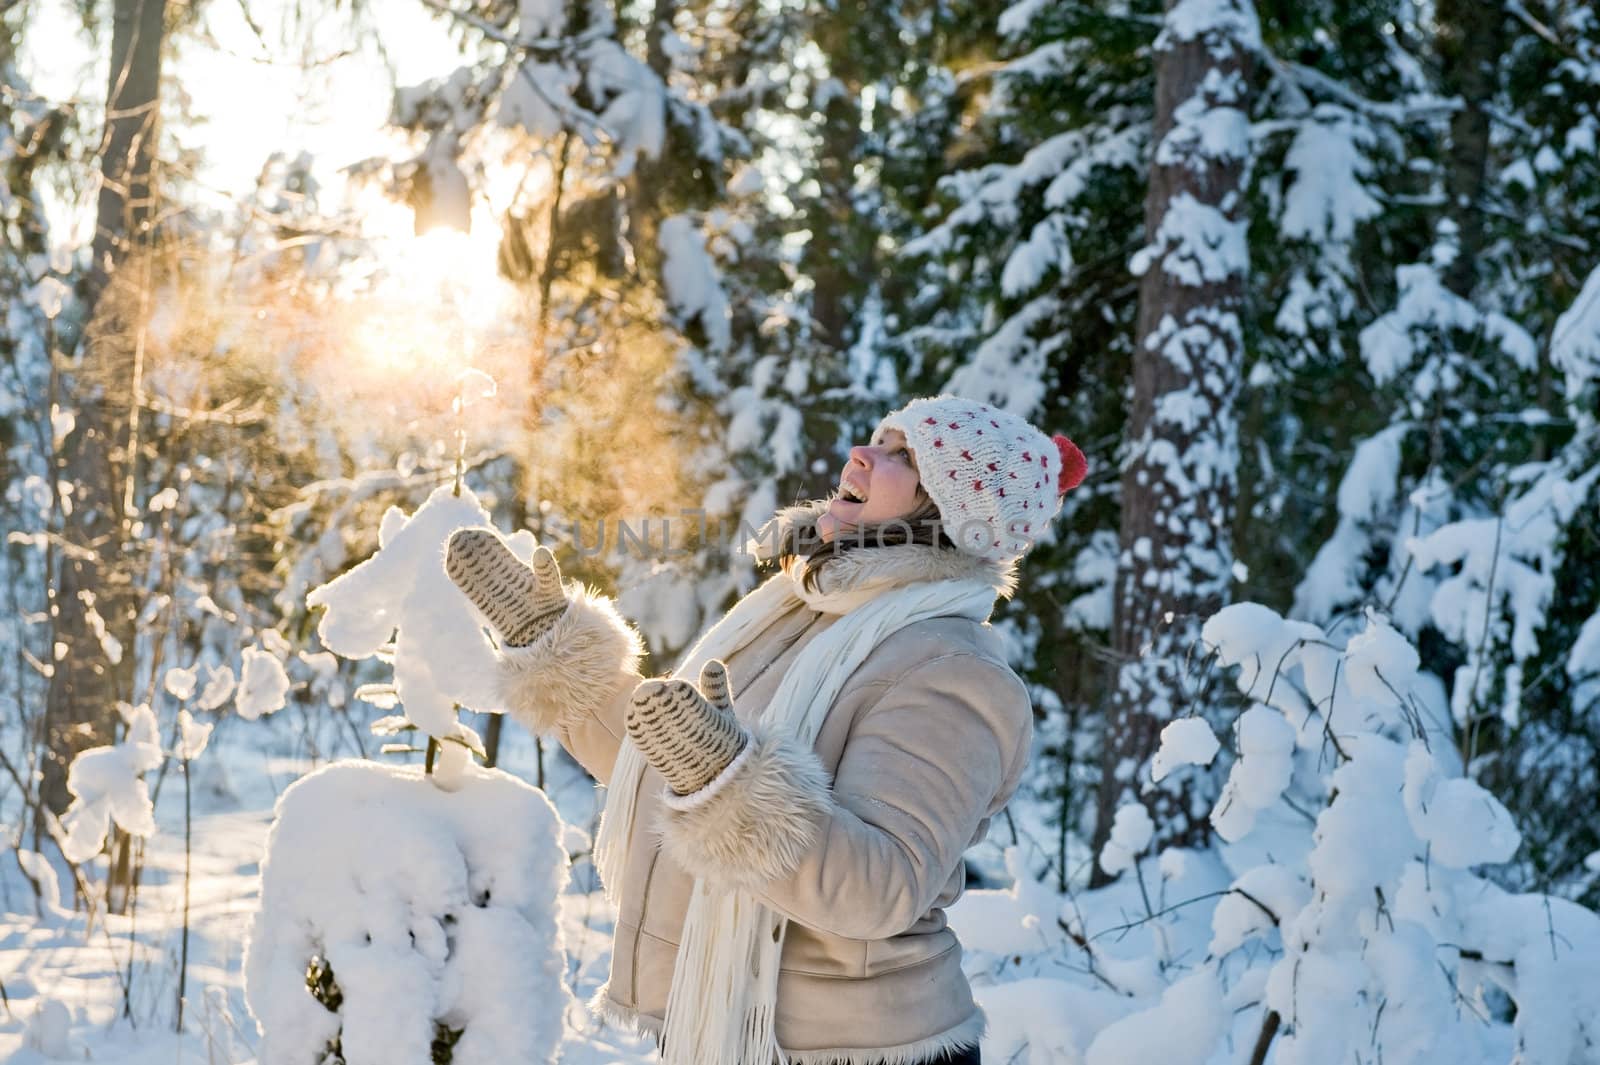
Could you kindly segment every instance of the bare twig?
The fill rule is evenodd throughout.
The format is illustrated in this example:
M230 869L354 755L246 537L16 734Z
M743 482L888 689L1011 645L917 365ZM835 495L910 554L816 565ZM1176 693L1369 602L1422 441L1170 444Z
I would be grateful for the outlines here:
M192 867L192 817L190 759L186 756L182 760L184 786L184 882L182 927L176 1013L176 1032L183 1033L183 1021L189 940Z
M1325 740L1332 746L1338 755L1346 761L1350 760L1348 753L1343 750L1333 730L1332 721L1339 677L1344 662L1342 658L1336 662L1325 714L1323 731Z
M1274 1010L1268 1010L1264 1016L1262 1026L1259 1032L1248 1065L1264 1065L1269 1048L1279 1029L1281 1022L1280 1015Z
M1173 912L1199 902L1235 893L1235 889L1230 888L1205 893L1173 904L1153 913L1148 917L1103 929L1090 938L1091 942L1103 936L1124 933Z
M1249 892L1235 886L1230 889L1231 893L1237 894L1257 907L1270 919L1275 927L1280 927L1281 923L1278 916L1262 901Z
M1475 722L1465 738L1467 748L1462 752L1464 765L1470 766L1475 755L1479 731L1477 724L1478 693L1484 662L1484 652L1487 646L1494 614L1494 591L1505 517L1502 499L1502 505L1497 513L1495 537L1492 549L1490 570L1485 591L1484 621L1478 645L1474 652L1477 661L1469 694L1470 700L1469 707Z
M1110 990L1120 995L1127 994L1116 985L1096 967L1094 949L1090 941L1058 917L1057 924L1066 935L1084 952L1089 964L1089 974L1098 980Z

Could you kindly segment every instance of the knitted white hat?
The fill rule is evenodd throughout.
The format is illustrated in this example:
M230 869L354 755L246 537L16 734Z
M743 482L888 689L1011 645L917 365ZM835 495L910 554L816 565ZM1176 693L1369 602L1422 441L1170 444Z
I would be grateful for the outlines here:
M902 431L915 458L923 486L940 510L944 531L960 550L986 559L1005 560L1022 556L1059 511L1064 493L1082 482L1087 466L1082 452L1064 435L1048 436L1019 416L979 402L947 394L916 400L884 417L872 435L875 443L889 428Z

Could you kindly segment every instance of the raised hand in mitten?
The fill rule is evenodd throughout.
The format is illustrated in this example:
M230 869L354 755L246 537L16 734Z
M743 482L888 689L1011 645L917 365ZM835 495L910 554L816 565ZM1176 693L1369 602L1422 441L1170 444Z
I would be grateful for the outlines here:
M535 552L531 566L522 562L492 529L472 528L455 531L448 541L445 568L450 578L484 614L507 647L529 646L549 632L569 607L553 553L541 545Z
M719 775L745 747L750 738L734 714L726 666L714 658L703 666L698 687L683 679L651 679L636 685L624 719L627 732L645 759L656 769L677 795L687 795L704 787Z

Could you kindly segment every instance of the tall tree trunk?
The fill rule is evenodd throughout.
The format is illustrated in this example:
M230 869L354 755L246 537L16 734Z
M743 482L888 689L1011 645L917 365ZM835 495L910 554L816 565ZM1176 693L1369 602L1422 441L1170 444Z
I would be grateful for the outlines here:
M618 228L615 239L619 245L625 243L632 257L635 276L652 283L658 278L662 256L658 246L659 230L663 212L662 195L663 178L671 168L702 166L697 160L676 158L674 138L669 134L663 153L656 161L640 158L624 189L618 189ZM665 48L666 35L672 28L678 0L653 0L645 29L647 66L665 84L669 79L672 64Z
M0 163L0 178L15 206L1 222L13 227L7 237L13 241L7 251L18 260L48 254L46 219L36 196L34 173L38 166L59 154L66 132L72 125L68 107L52 107L40 113L32 113L30 108L16 106L27 98L27 86L16 79L15 65L29 21L19 8L14 14L7 5L0 9L0 69L9 73L0 76L0 119L12 134L15 151ZM14 348L18 340L8 333L0 337L0 343ZM32 279L17 275L18 285Z
M857 166L870 163L866 156L872 149L864 128L863 87L873 81L876 61L880 59L862 22L873 17L872 7L854 4L826 4L815 14L809 32L826 57L829 77L814 86L811 105L820 112L820 122L809 116L818 138L808 173L817 189L802 201L801 226L810 233L800 257L799 272L810 280L809 337L797 354L808 360L809 385L820 392L848 383L851 371L849 353L859 339L862 307L877 281L876 224L866 216L857 200ZM852 402L835 399L805 404L802 432L807 440L824 441L836 432L840 417L851 414ZM818 487L803 488L810 476L801 468L780 483L781 500L820 494ZM876 417L882 411L868 411L867 417Z
M90 281L91 303L103 290L112 273L133 245L143 241L153 213L152 169L158 125L159 95L166 0L116 0L113 15L113 38L101 161L102 186L99 194Z
M815 174L819 189L805 213L810 236L801 266L814 282L811 313L816 345L820 350L842 353L854 343L856 312L872 278L871 246L861 248L862 233L855 206L855 168L860 156L862 138L860 88L830 80L833 90L822 108L822 126Z
M666 35L672 31L677 9L677 0L654 0L652 12L645 29L646 43L646 64L664 83L668 80L671 64L666 48Z
M1495 68L1503 48L1505 13L1499 0L1439 0L1436 6L1437 37L1443 90L1459 97L1464 105L1451 116L1446 186L1448 198L1446 215L1457 227L1458 253L1443 274L1446 287L1458 296L1469 298L1477 282L1477 263L1484 241L1481 201L1489 166L1489 117L1485 108L1494 95L1497 80Z
M71 118L65 108L54 108L33 116L21 104L28 98L27 87L18 76L15 64L28 24L22 9L0 11L0 129L11 130L14 149L0 164L0 186L9 191L10 203L0 213L0 232L7 243L0 257L0 300L18 300L34 279L29 260L48 253L48 231L44 214L36 194L35 172L39 165L58 155ZM22 713L20 724L29 729L41 728L42 717L32 697L33 673L27 662L27 651L41 650L41 660L48 660L50 643L39 649L36 637L24 636L14 643L15 700ZM17 366L26 348L24 333L18 329L0 330L0 360ZM34 811L34 849L38 849L46 825L31 789L36 783L29 764L23 804ZM35 547L9 542L3 547L11 574L25 572ZM15 580L9 588L9 601L17 612L27 613L38 607L31 588L24 600ZM54 316L42 321L45 358L50 358L55 346ZM48 410L31 412L41 450L45 450L46 430L37 427L48 420ZM46 573L53 570L56 547L47 541L42 553ZM13 425L0 424L0 435L10 444L12 431L22 431L24 422L19 417ZM52 386L46 399L55 399Z
M1207 816L1215 790L1200 773L1178 773L1151 787L1148 768L1164 724L1178 716L1202 712L1200 624L1226 601L1233 565L1230 529L1237 476L1237 427L1234 407L1243 356L1241 312L1249 259L1242 199L1248 162L1249 75L1259 34L1252 0L1221 0L1202 9L1184 0L1168 0L1166 24L1158 39L1154 149L1146 201L1147 244L1134 263L1141 276L1132 398L1122 482L1121 550L1114 594L1112 644L1119 661L1107 716L1094 845L1097 855L1109 837L1117 808L1134 799L1144 802L1157 826L1153 846L1200 843L1208 834ZM1108 879L1096 863L1095 883Z
M64 442L57 473L75 487L63 530L65 545L51 595L54 667L43 723L42 800L57 814L71 802L65 779L72 758L83 748L113 741L116 703L130 698L134 605L128 592L132 575L120 562L124 545L123 469L136 457L126 453L127 416L137 403L132 391L133 353L139 329L137 300L124 297L117 273L131 250L147 241L153 212L152 164L156 137L165 0L116 0L97 214L92 264L82 292L88 315L94 317L68 387L75 407L75 427Z

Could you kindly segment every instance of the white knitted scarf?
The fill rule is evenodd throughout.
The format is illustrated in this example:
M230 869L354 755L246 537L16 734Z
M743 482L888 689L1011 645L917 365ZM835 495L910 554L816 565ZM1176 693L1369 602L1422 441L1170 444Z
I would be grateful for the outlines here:
M885 637L910 624L933 617L958 616L987 621L997 594L994 584L978 579L936 580L893 586L878 581L821 593L802 588L797 577L780 572L746 595L692 646L671 675L695 682L705 661L729 656L802 601L813 609L842 616L807 644L786 671L773 697L753 721L767 734L782 732L809 747L845 681ZM775 1035L775 1008L779 963L787 921L746 892L724 888L696 876L688 906L667 1002L662 1060L667 1065L765 1065L781 1059ZM620 907L623 874L645 760L631 740L624 738L614 767L594 848L595 860L607 898Z

